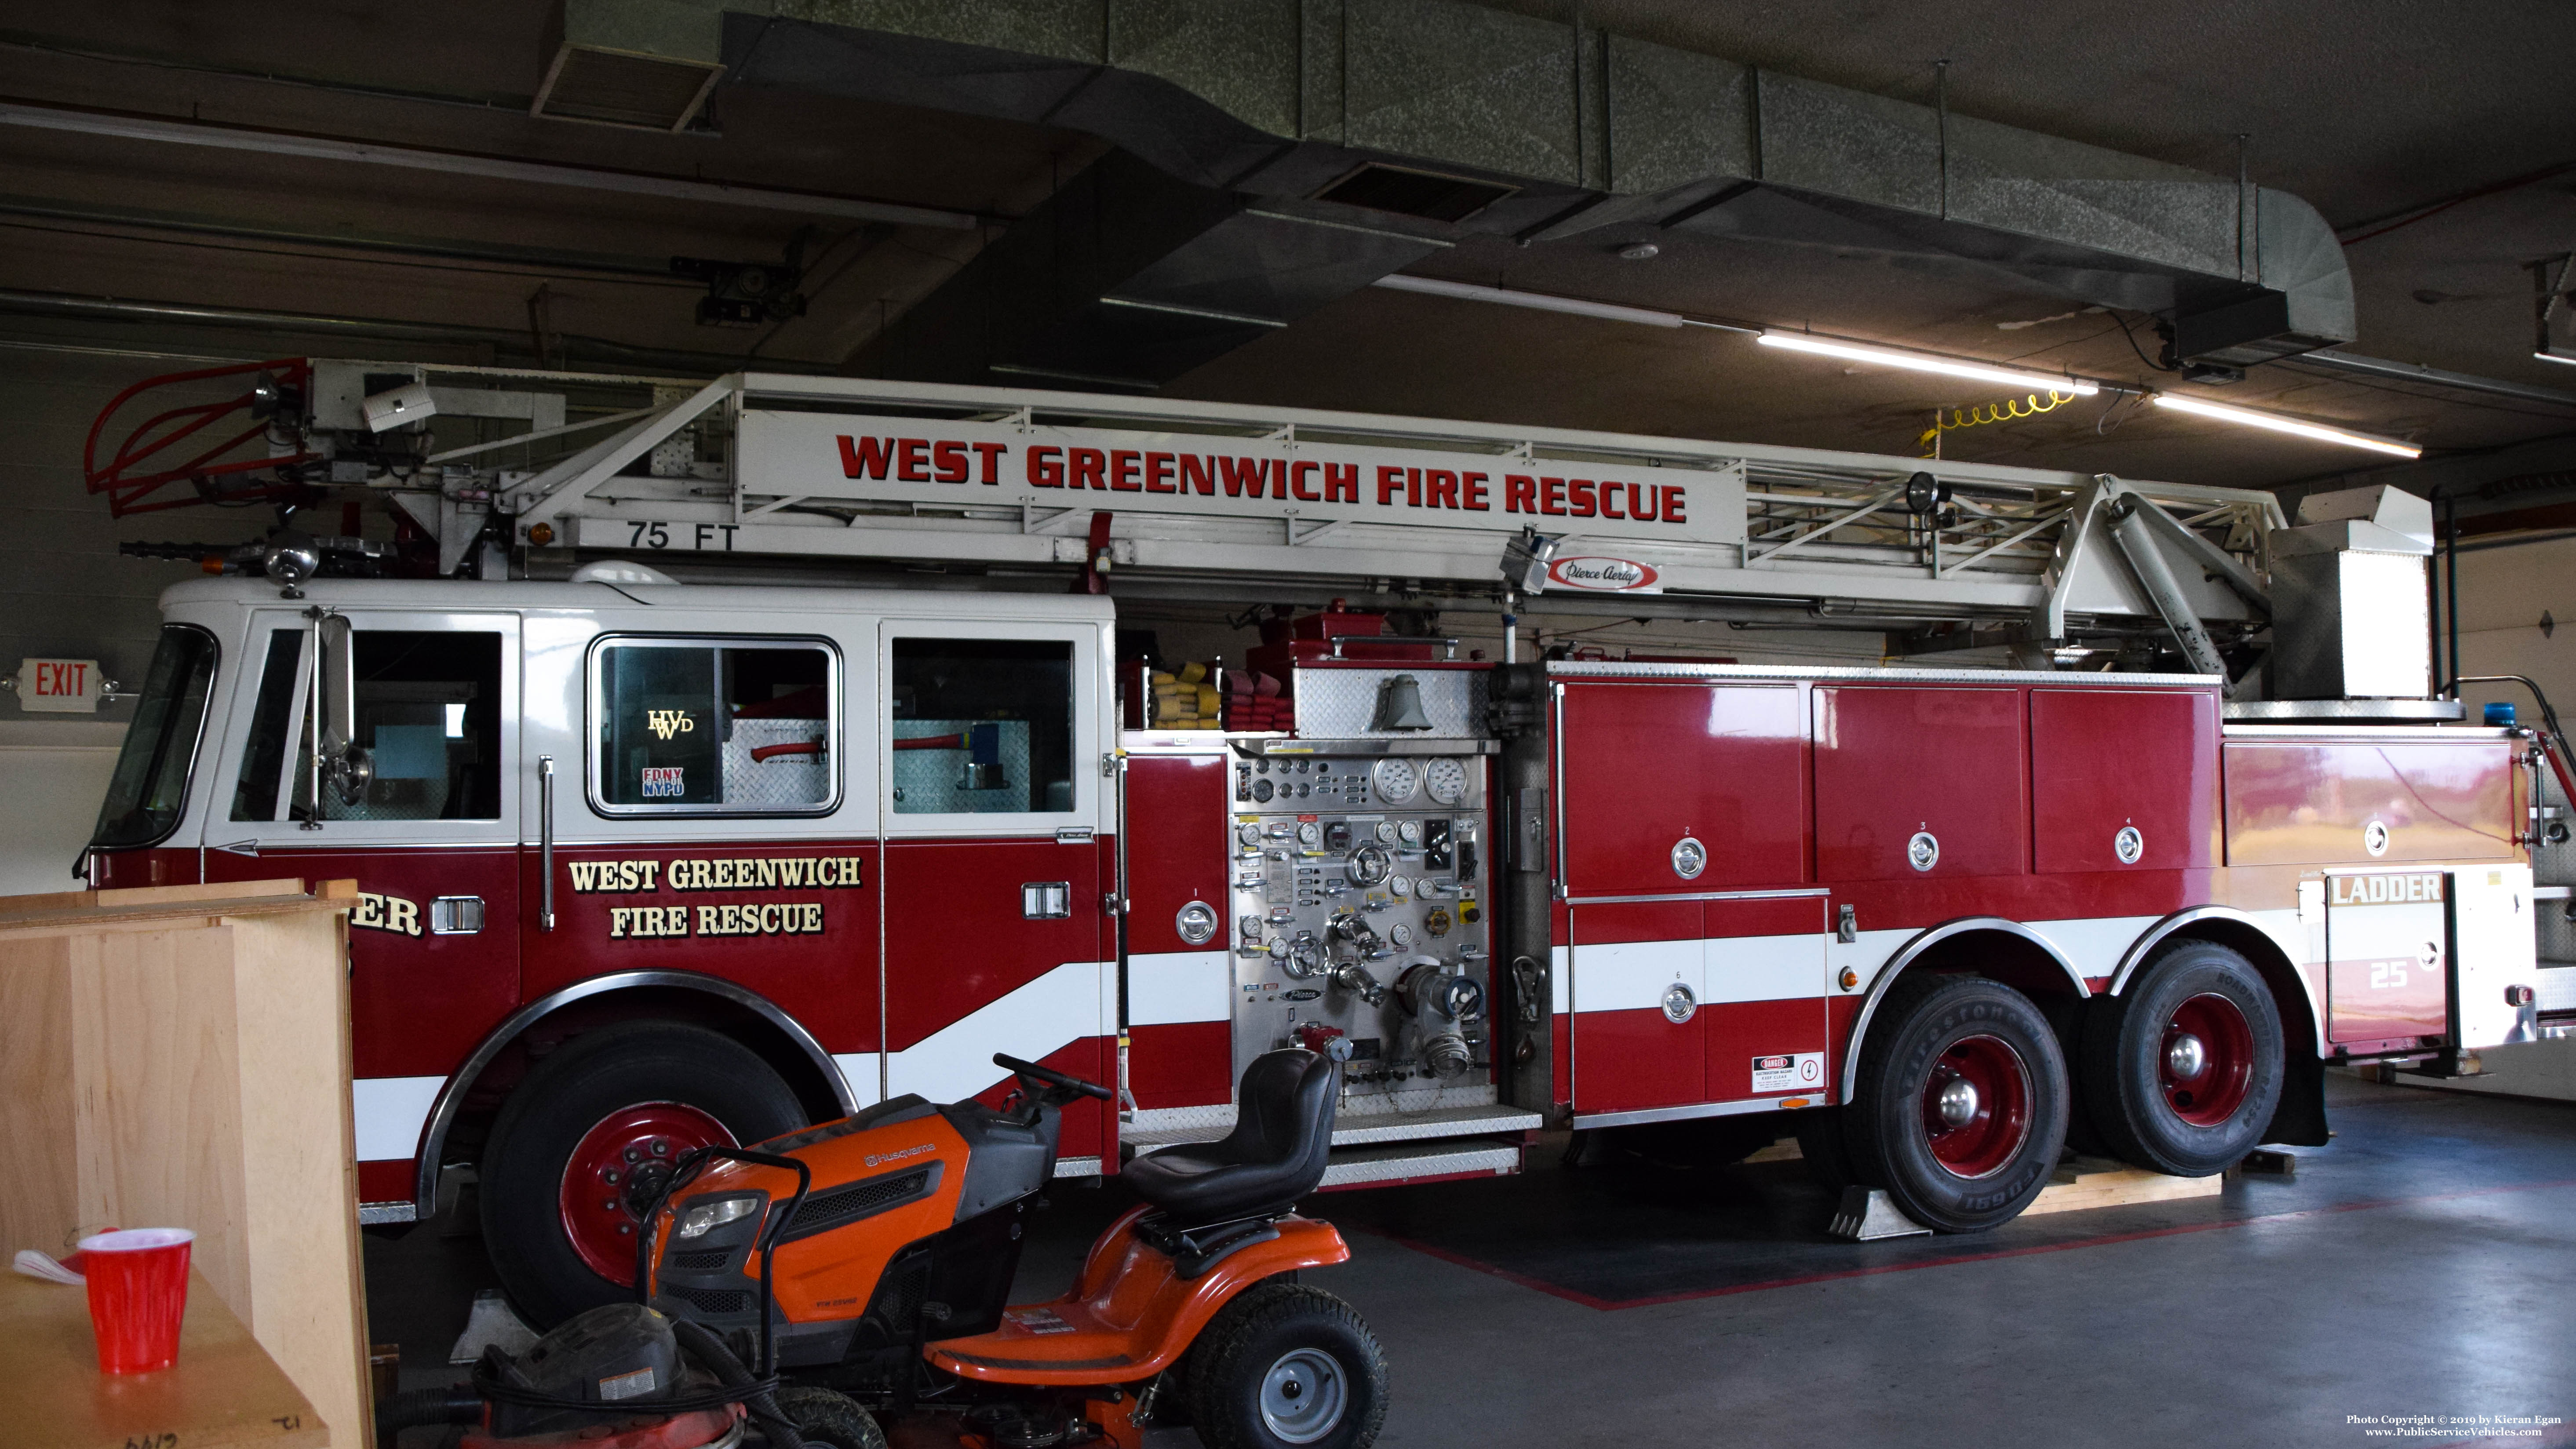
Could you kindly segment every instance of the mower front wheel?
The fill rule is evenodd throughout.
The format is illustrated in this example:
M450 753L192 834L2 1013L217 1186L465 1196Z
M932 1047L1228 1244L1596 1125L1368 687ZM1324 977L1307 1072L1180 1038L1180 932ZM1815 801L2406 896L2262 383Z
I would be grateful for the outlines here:
M1312 1286L1269 1281L1242 1292L1210 1319L1193 1352L1186 1394L1195 1431L1207 1449L1364 1449L1374 1441L1386 1413L1388 1376L1382 1349L1355 1310L1334 1295Z

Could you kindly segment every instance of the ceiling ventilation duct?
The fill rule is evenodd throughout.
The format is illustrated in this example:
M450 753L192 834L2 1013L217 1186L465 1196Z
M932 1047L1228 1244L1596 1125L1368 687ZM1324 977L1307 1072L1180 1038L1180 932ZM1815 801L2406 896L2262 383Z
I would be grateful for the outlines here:
M909 0L773 0L723 15L722 53L735 80L1082 130L1102 137L1196 198L1197 231L1128 208L1154 190L1133 170L1100 173L1033 221L1047 237L959 275L948 316L986 315L998 329L991 367L1096 372L1147 386L1338 296L1439 247L1476 234L1544 241L1641 226L1895 259L2033 292L2167 317L2184 358L2237 367L2352 339L2352 286L2330 226L2298 197L2226 178L1608 33L1446 0L1237 0L1222 7L1108 0L1012 7L920 5ZM1057 265L1072 213L1160 237L1170 250L1087 244L1077 267ZM1051 315L997 317L993 299L1042 293ZM1090 351L1080 335L1123 307L1127 326ZM1190 338L1185 346L1136 347L1157 325ZM728 0L659 0L664 9L718 11Z
M697 118L722 71L720 18L707 7L636 0L563 0L547 39L545 68L530 112L535 116L666 131L681 131Z

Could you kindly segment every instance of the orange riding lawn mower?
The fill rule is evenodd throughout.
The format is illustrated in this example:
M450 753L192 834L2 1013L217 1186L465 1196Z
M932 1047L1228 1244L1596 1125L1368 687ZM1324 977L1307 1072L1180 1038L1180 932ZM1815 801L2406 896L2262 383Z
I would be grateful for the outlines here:
M726 1449L763 1442L775 1448L887 1449L887 1444L1002 1449L1093 1444L1140 1449L1147 1426L1190 1424L1209 1449L1366 1449L1387 1408L1387 1373L1379 1345L1353 1308L1296 1275L1351 1256L1337 1229L1292 1210L1323 1178L1340 1084L1336 1062L1293 1047L1257 1057L1240 1081L1238 1121L1227 1138L1137 1157L1120 1175L1143 1200L1092 1244L1073 1289L1051 1302L1006 1306L1030 1220L1054 1174L1061 1105L1107 1088L1001 1054L1017 1085L998 1110L973 1101L937 1106L911 1095L746 1149L710 1146L682 1156L638 1237L637 1301L599 1306L563 1322L516 1356L488 1347L467 1385L392 1396L378 1408L378 1449L409 1428L442 1425L457 1449Z

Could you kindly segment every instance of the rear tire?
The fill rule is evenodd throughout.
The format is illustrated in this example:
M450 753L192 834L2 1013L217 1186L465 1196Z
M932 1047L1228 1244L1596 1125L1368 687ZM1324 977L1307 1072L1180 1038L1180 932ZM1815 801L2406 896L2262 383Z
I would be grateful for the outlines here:
M847 1395L824 1388L799 1387L779 1390L774 1397L777 1407L809 1445L827 1446L831 1449L887 1449L887 1441L873 1416Z
M1354 1309L1330 1293L1310 1286L1270 1282L1245 1290L1210 1319L1194 1347L1187 1393L1194 1429L1206 1449L1366 1449L1375 1440L1387 1408L1387 1372L1382 1349Z
M2261 976L2241 954L2216 942L2193 940L2171 946L2152 958L2122 995L2098 1000L2086 1028L2080 1064L2087 1105L2097 1128L2114 1154L2136 1166L2169 1175L2197 1177L2219 1173L2259 1145L2280 1101L2285 1070L2284 1035L2277 1008Z
M2028 998L2001 983L1974 977L1925 975L1902 978L1882 1001L1862 1054L1844 1133L1858 1181L1885 1188L1896 1205L1919 1223L1950 1234L1989 1230L2017 1216L2045 1187L2063 1149L2070 1095L2063 1056L2046 1019Z
M485 1250L507 1293L528 1323L542 1331L587 1308L631 1298L635 1215L681 1151L710 1142L753 1143L803 1126L805 1111L785 1081L746 1046L707 1028L635 1021L580 1035L536 1063L501 1111L481 1161L479 1194ZM576 1244L568 1220L585 1234Z

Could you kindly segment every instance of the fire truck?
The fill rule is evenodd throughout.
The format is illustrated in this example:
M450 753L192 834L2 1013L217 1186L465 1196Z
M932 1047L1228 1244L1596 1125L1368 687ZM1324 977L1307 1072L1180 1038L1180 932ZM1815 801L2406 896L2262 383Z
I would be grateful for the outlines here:
M1239 1068L1284 1043L1345 1062L1328 1189L1515 1173L1540 1129L1686 1131L1735 1154L1795 1134L1813 1168L1943 1232L1990 1229L2031 1202L2071 1141L2167 1174L2216 1174L2263 1142L2322 1144L2328 1063L2475 1073L2480 1049L2561 1032L2576 999L2535 947L2564 898L2565 745L2552 716L2468 719L2431 674L2425 505L2387 488L2308 498L2294 524L2267 493L1812 450L1096 395L754 374L701 384L290 359L137 384L92 431L90 483L127 517L201 501L275 506L281 526L244 545L135 544L206 570L163 595L164 629L86 864L98 888L296 876L359 882L351 939L357 1176L370 1225L427 1219L473 1181L491 1258L523 1312L550 1322L630 1280L638 1209L689 1148L762 1139L895 1097L999 1097L998 1050L1120 1086L1117 1104L1067 1110L1061 1174L1085 1177L1231 1127ZM1761 664L1522 649L1513 621L1635 618L1873 631L1869 657ZM1263 633L1210 718L1179 729L1120 607L1248 608ZM1500 619L1498 649L1439 636L1439 619Z

